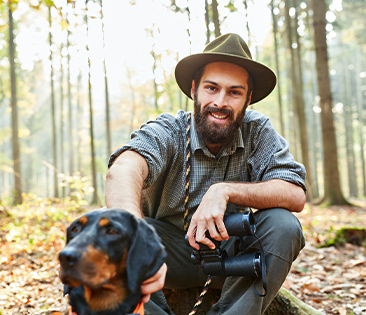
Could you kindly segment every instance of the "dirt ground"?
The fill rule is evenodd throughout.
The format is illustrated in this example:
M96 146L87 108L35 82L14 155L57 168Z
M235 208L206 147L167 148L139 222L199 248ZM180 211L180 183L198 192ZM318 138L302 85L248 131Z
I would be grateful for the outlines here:
M326 314L366 314L366 248L346 243L344 246L318 248L319 245L334 237L337 231L344 227L366 227L366 201L353 200L360 207L336 207L322 208L307 205L303 212L297 215L302 224L306 240L306 246L295 261L284 285L293 295L318 310L322 311Z
M58 252L63 248L65 239L65 228L78 213L69 209L67 211L50 204L41 203L29 208L16 219L6 216L4 210L0 211L0 315L21 314L49 314L53 311L65 312L67 308L67 299L62 295L63 287L58 277L59 266L57 259ZM295 296L326 314L366 314L366 248L350 244L337 247L318 248L318 246L335 235L336 231L343 227L366 227L366 201L354 200L360 207L335 207L323 208L307 205L303 212L297 215L302 223L307 244L294 263L291 271L284 285Z

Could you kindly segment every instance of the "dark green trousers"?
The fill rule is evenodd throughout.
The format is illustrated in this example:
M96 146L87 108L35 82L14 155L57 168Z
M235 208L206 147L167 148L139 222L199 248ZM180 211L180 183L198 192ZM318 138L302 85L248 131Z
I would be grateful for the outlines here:
M273 299L284 282L293 262L305 244L301 226L296 216L284 209L277 208L255 211L256 232L263 246L267 268L267 296L259 297L253 290L253 281L251 277L213 277L210 287L222 289L221 297L217 303L213 305L208 314L213 315L219 314L228 315L243 314L257 315L262 314ZM147 222L154 226L162 241L168 254L166 263L168 267L165 288L180 289L203 286L207 278L200 266L193 265L190 258L192 249L184 240L185 232L170 224L146 217ZM145 315L175 314L168 308L163 292L159 291L151 295L151 299L145 306ZM229 256L233 256L243 254L239 239L231 236L228 241L222 242L221 248L226 250ZM245 253L260 251L259 243L254 236L244 236ZM255 284L256 289L262 293L262 280L258 279Z

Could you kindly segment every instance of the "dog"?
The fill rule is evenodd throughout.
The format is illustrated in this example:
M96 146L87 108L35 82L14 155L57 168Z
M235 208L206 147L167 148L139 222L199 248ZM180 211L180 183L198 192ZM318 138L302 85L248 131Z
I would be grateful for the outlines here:
M166 253L158 235L153 228L142 219L138 219L133 215L121 209L98 209L87 213L74 221L67 229L67 235L66 246L59 254L58 258L60 262L60 278L64 285L64 294L69 294L69 301L73 314L82 315L122 315L132 313L141 300L141 283L154 275L164 263L166 258Z

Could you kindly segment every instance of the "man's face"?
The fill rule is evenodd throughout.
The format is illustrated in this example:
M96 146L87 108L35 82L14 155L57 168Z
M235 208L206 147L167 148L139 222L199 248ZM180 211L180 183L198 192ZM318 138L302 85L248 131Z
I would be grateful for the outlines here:
M230 63L222 62L217 62L206 65L197 90L195 93L195 82L193 82L191 93L194 100L194 115L197 131L207 145L221 145L231 140L237 130L240 126L245 114L246 108L249 104L251 99L251 92L248 96L248 84L249 74L244 68Z

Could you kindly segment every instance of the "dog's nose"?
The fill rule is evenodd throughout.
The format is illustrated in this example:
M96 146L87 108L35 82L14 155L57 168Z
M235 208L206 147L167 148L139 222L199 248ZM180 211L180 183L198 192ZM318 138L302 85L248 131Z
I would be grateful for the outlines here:
M81 254L77 251L73 249L71 249L66 248L62 250L59 255L59 260L61 264L61 265L65 266L69 265L70 266L74 265L80 258Z

